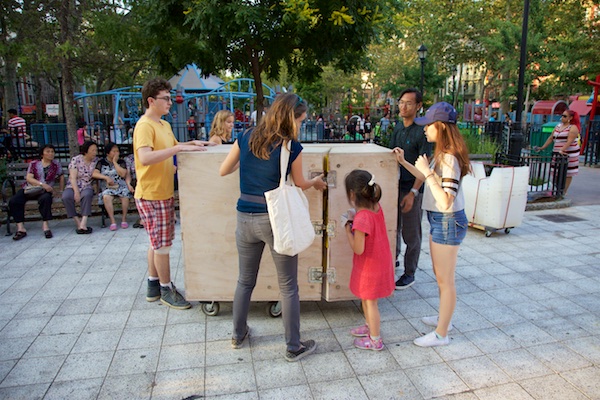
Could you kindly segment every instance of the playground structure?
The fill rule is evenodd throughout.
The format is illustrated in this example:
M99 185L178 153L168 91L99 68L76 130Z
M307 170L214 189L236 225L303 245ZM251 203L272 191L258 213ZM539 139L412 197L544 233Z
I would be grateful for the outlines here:
M201 70L193 64L187 66L169 80L173 87L172 94L173 101L170 112L165 118L171 125L176 138L181 141L190 140L186 122L190 117L194 118L197 130L204 123L207 136L215 114L225 108L235 113L236 119L233 138L247 127L248 119L254 108L256 94L253 79L241 78L225 82L213 75L203 76ZM87 125L88 135L99 142L131 143L133 128L144 112L140 85L96 93L79 92L74 94L77 107L76 115L81 125ZM274 100L277 92L263 83L264 100L269 103Z

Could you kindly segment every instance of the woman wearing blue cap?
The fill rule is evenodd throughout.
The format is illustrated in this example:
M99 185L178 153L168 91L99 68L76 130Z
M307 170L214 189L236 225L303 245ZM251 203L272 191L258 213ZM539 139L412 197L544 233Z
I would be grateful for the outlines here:
M403 150L399 148L394 149L398 162L418 179L426 182L421 209L426 210L430 226L430 235L429 239L433 269L438 284L440 297L439 316L423 317L422 322L428 325L437 327L434 331L414 340L415 344L422 347L440 346L449 344L448 331L453 330L451 321L456 303L455 271L459 246L466 235L468 223L464 210L464 200L460 185L462 177L470 172L470 164L466 145L456 125L457 111L447 102L439 102L428 109L424 117L416 118L414 122L425 127L424 131L428 142L436 143L432 163L424 155L420 156L414 166L405 160Z

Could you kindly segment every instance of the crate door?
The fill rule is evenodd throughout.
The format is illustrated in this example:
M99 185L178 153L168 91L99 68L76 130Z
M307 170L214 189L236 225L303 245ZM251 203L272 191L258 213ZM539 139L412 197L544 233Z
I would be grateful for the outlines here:
M320 300L322 296L322 285L315 277L315 273L319 273L323 270L324 254L324 233L318 233L312 245L306 250L299 254L298 267L298 279L300 299L304 301L315 300ZM324 161L329 150L327 147L317 146L305 146L302 152L303 170L304 179L310 179L314 176L321 174L324 170ZM324 193L313 188L304 191L309 203L309 208L311 220L316 228L323 227L324 215Z
M237 172L225 177L219 176L219 167L232 146L224 145L209 148L204 152L183 152L178 154L179 195L186 295L187 300L206 301L232 301L238 275L238 257L235 239L236 219L236 205L239 194L239 177Z
M375 175L375 181L382 187L382 198L380 202L385 215L387 229L392 255L395 255L396 241L398 189L398 165L390 149L372 144L337 144L332 146L328 158L329 179L330 184L327 199L327 210L328 222L331 227L332 232L328 238L327 255L325 265L325 269L327 277L323 282L323 298L328 301L346 300L355 298L349 290L349 284L352 267L353 253L348 242L344 228L340 223L340 216L350 208L347 198L344 182L345 176L355 169L367 170Z
M238 277L238 255L235 240L235 232L237 221L236 203L239 196L239 173L235 172L225 177L219 176L219 168L231 146L224 145L210 148L205 152L180 153L178 157L179 194L183 247L186 295L187 300L208 301L232 301ZM252 301L271 301L280 299L277 276L268 247L266 247L262 259L257 285L253 293ZM301 255L299 261L299 282L301 299L306 300L320 299L321 295L321 286L308 283L308 269L314 262L312 252L318 253L319 266L321 264L322 250L321 240L317 239L311 248ZM315 196L310 192L317 192L313 189L305 191L311 206L311 214L322 215L322 196ZM305 157L304 167L308 174L309 168L310 157ZM321 170L323 165L315 163ZM321 160L323 156L315 156Z

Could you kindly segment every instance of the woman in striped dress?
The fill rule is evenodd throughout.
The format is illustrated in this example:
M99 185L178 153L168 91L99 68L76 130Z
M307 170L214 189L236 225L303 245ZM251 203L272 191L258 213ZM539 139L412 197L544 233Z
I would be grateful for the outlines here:
M548 147L554 140L553 152L568 155L568 164L567 175L564 193L566 196L573 177L578 173L580 146L578 140L581 127L579 114L572 110L565 110L561 117L561 122L557 125L552 134L547 140L542 147L537 147L536 150L540 151Z

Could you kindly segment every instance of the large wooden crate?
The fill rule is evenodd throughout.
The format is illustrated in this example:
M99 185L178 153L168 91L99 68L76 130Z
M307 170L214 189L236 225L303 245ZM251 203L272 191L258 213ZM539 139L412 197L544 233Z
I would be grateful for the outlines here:
M327 170L329 189L324 194L312 188L304 191L309 201L311 217L318 234L312 246L300 254L298 275L300 299L305 301L325 299L329 301L352 299L348 286L352 265L352 253L339 221L341 214L349 208L344 186L344 178L353 168L365 169L375 174L376 182L382 186L383 194L381 203L385 213L390 243L394 255L397 210L398 169L395 159L389 149L370 144L305 144L302 154L304 175L308 179ZM236 217L236 205L239 194L239 176L238 171L226 177L219 177L219 168L231 147L227 145L208 148L207 152L185 152L178 155L179 194L183 247L186 299L201 301L232 301L238 276L238 256L235 241ZM268 246L263 254L257 285L251 299L255 301L279 301L279 292L276 273Z
M179 153L178 160L179 195L182 232L186 297L188 300L211 301L232 301L238 277L238 256L235 239L237 215L236 206L239 195L239 172L223 177L219 176L219 167L232 146L224 145L209 148L206 152ZM322 266L323 252L323 242L319 236L310 248L300 254L298 270L300 296L302 300L319 300L321 296L321 284L309 278L309 272ZM253 293L252 301L275 301L279 299L279 291L276 271L267 245L263 254L257 285ZM322 173L328 148L324 147L314 147L303 151L303 171L306 177ZM315 224L321 225L323 221L323 194L315 189L308 189L305 193L309 201L311 217Z

